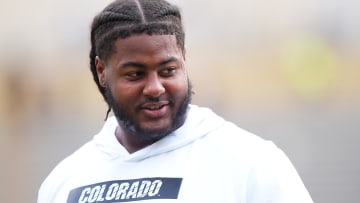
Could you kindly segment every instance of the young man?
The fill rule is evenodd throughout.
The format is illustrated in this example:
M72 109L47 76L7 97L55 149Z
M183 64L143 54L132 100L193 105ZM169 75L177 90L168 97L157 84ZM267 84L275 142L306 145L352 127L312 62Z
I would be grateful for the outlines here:
M163 0L116 0L95 17L91 28L91 40L90 63L94 79L105 100L115 116L108 119L103 128L93 139L59 164L44 181L39 192L38 203L144 202L222 203L311 203L311 199L296 171L284 153L273 144L239 128L233 124L214 114L211 110L190 104L192 91L185 66L184 34L179 9Z

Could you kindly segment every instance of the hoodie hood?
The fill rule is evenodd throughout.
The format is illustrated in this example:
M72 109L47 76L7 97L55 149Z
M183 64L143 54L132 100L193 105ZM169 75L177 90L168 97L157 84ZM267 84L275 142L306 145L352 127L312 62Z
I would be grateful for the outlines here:
M96 148L102 152L108 159L122 159L125 161L135 162L180 148L189 144L205 136L214 130L224 125L226 121L207 108L199 107L195 105L189 105L186 121L181 127L155 143L135 152L130 154L117 140L115 136L115 129L119 126L117 121L114 116L108 119L102 129L94 138L93 142Z

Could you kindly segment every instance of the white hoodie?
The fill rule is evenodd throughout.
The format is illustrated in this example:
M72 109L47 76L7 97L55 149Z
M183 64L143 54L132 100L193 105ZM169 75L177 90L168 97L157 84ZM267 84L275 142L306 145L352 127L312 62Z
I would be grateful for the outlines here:
M296 203L312 203L311 198L293 166L284 153L273 144L239 128L233 124L221 118L208 109L190 105L187 118L183 126L159 141L130 155L115 137L115 130L118 124L114 116L108 119L101 131L89 142L59 164L46 179L41 186L38 198L38 203L112 203L116 202L173 203Z

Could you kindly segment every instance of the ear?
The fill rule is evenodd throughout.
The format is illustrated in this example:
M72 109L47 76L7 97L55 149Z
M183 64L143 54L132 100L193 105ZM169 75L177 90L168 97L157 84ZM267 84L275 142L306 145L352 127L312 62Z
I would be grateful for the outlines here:
M95 64L98 78L99 82L102 87L105 87L106 85L106 77L105 72L106 74L105 68L105 64L103 60L101 60L99 56L96 56L95 60Z

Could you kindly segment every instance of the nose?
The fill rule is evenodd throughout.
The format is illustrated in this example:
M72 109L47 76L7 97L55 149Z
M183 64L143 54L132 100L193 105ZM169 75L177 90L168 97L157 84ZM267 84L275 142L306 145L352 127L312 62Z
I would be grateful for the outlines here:
M143 90L143 94L151 98L157 98L161 96L165 91L165 87L163 86L162 82L159 77L156 73L152 73L154 74L149 74L147 78L146 83Z

